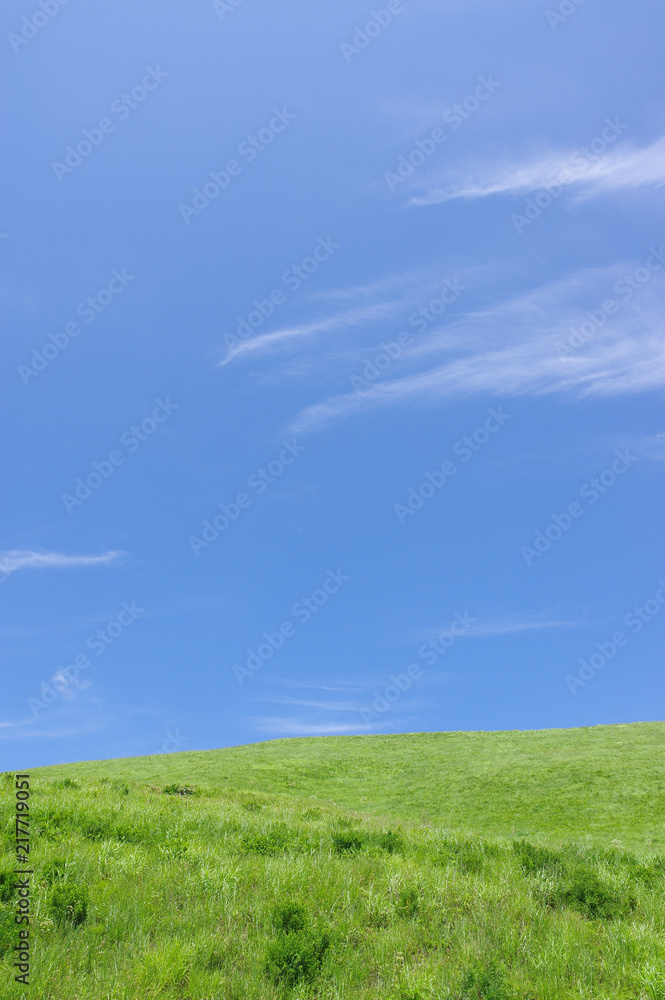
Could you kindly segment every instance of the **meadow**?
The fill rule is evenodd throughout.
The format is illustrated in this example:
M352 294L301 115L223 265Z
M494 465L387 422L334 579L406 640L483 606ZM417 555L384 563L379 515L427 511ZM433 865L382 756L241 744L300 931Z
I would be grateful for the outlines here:
M34 877L31 926L35 951L29 989L13 983L13 774L0 777L0 998L50 1000L226 1000L288 998L400 1000L581 1000L665 1000L665 723L536 732L423 734L278 740L245 747L48 767L31 772Z

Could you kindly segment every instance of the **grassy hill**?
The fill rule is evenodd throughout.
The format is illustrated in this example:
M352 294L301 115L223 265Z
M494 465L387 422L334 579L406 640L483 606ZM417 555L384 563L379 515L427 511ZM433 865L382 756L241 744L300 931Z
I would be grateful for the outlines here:
M577 998L665 1000L665 723L561 731L490 733L453 733L281 740L222 750L57 766L31 772L35 877L33 984L27 994L12 982L12 896L13 776L7 775L0 785L0 997L64 1000L299 998L381 998L385 1000L559 1000Z

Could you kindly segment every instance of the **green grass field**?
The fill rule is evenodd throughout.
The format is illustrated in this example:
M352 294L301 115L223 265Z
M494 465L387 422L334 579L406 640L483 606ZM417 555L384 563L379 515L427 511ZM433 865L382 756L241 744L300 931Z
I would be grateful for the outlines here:
M34 969L28 991L13 982L13 774L0 781L0 997L48 1000L239 1000L243 998L372 998L376 1000L563 1000L567 998L665 1000L665 723L536 732L426 734L281 740L231 749L59 766L32 771Z

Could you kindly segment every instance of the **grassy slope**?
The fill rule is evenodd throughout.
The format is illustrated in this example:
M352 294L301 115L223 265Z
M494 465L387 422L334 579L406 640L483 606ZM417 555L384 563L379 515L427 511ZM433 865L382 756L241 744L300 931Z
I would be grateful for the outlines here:
M481 834L509 837L514 835L547 840L569 838L603 844L619 839L625 846L665 848L665 722L565 730L483 733L443 733L388 736L336 737L281 740L215 751L185 753L59 766L34 772L36 778L103 776L147 784L171 781L203 786L211 790L242 789L315 798L369 814L402 820L427 821Z
M0 1000L244 1000L352 1000L665 1000L665 835L662 810L665 725L657 723L566 731L286 740L226 750L61 766L32 771L35 879L33 984L28 994L13 986L9 950L0 959ZM11 868L12 779L0 781L0 952L14 941L11 903L2 874ZM311 977L293 988L273 978L266 963L271 948L281 955L310 954ZM300 906L309 930L283 933L273 911L276 903ZM511 841L518 835L552 846L556 853L516 854ZM89 895L85 919L75 926L65 904ZM171 783L196 786L196 795L173 795L162 792ZM331 942L317 965L316 950L327 933ZM615 839L635 853L607 849Z

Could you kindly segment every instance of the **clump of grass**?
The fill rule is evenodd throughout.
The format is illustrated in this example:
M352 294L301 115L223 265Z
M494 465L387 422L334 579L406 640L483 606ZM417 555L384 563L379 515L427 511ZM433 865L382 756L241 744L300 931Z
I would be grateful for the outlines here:
M601 878L591 867L580 865L575 868L563 880L558 894L558 902L575 910L590 919L603 920L610 920L626 916L635 909L636 901L632 892L614 886Z
M204 968L209 971L218 971L224 969L226 962L225 956L219 950L213 949L209 951L209 952L203 964Z
M639 980L639 984L644 994L648 1000L665 1000L665 971L657 969L653 966L648 966L640 975Z
M268 975L277 983L292 986L301 980L312 982L318 974L325 954L330 944L329 937L326 933L317 933L312 930L280 936L269 945L266 964Z
M409 918L416 916L420 908L420 899L419 894L416 889L412 887L408 887L400 890L395 903L395 910L398 916Z
M483 870L486 860L497 857L501 853L501 849L496 845L481 840L444 838L438 845L436 860L440 863L453 865L462 873L478 874Z
M275 983L290 987L300 982L312 982L319 973L324 956L330 945L330 938L328 933L310 925L308 913L300 903L288 902L273 905L271 917L273 927L276 932L275 938L268 946L266 957L266 972Z
M512 847L523 871L527 875L544 877L537 894L550 907L567 907L592 920L611 920L626 916L636 908L635 894L620 883L603 877L597 869L599 862L614 867L626 865L626 857L612 851L580 851L571 846L559 852L523 841L514 841Z
M261 803L255 800L250 800L242 804L243 809L249 812L257 812L262 810L263 806Z
M359 832L347 832L337 832L332 835L333 851L338 854L351 853L361 850L366 841L365 835Z
M41 881L49 886L57 882L62 881L67 877L67 862L63 859L60 857L53 859L44 866L41 873Z
M158 851L161 856L168 860L181 860L187 856L189 844L186 840L178 836L168 836L158 847Z
M186 991L194 957L191 945L166 939L155 944L144 957L138 979L136 996L153 998L166 996L182 998L192 996Z
M657 855L641 860L629 853L622 853L616 862L627 871L632 879L647 886L654 886L665 879L665 858ZM607 862L612 863L613 859L610 855Z
M353 816L342 816L338 817L336 822L338 827L347 829L359 826L359 821L357 817Z
M74 820L70 811L65 810L55 807L49 808L47 807L42 809L40 815L37 817L35 831L39 837L45 837L48 841L53 842L66 839L67 836L72 827Z
M292 837L288 828L283 824L276 824L263 832L256 830L245 831L241 837L241 843L243 850L247 853L252 853L263 856L274 856L284 851Z
M111 779L107 777L101 777L99 780L99 785L108 786L121 794L130 794L130 787L126 782L119 779ZM153 786L154 790L160 790L155 786Z
M171 784L166 786L162 789L162 793L169 795L190 796L195 794L195 790L192 786L175 784Z
M110 817L96 816L82 817L79 821L79 830L85 839L93 841L100 841L114 838L115 831L115 825Z
M64 882L53 885L47 899L47 907L49 914L56 923L64 924L69 923L75 926L83 924L87 917L89 902L89 893L86 886L70 882Z
M376 835L376 844L382 849L391 854L403 850L404 844L403 838L396 832L391 830Z
M426 1000L426 994L419 989L407 984L400 984L396 992L391 994L388 1000Z
M487 964L476 963L468 970L462 980L461 991L457 996L462 1000L513 1000L514 994L508 990L503 970L493 961Z
M523 840L513 842L512 849L524 873L531 875L543 872L556 872L562 868L562 859L560 854L547 848L532 844Z
M301 904L296 902L288 901L284 903L277 903L273 905L271 913L271 922L274 929L282 933L287 933L300 931L304 930L308 922L308 917L307 912Z

